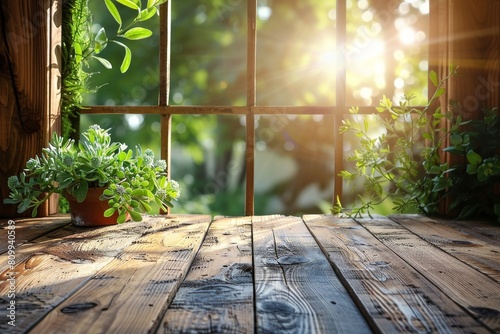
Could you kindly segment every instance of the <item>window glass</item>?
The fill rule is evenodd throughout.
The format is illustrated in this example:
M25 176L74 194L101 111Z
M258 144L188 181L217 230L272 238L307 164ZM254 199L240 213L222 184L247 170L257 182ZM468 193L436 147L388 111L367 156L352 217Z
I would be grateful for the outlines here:
M172 1L172 8L171 78L170 103L174 105L246 105L246 55L247 11L246 0L198 0L196 1Z
M380 99L385 95L397 101L404 95L408 96L415 95L412 105L424 105L427 100L428 39L428 22L429 0L388 1L372 0L348 1L346 2L347 10L347 21L346 66L347 94L346 99L348 105L377 105Z
M289 1L258 0L257 13L257 105L265 105L295 106L300 105L330 105L335 104L335 22L336 18L335 1L313 0Z
M345 85L347 105L377 105L383 94L398 102L403 95L415 95L412 105L422 105L427 101L428 33L428 0L385 1L381 0L346 0L346 47L342 50L336 47L336 26L339 19L335 1L311 0L257 0L257 22L256 97L258 106L308 106L337 104L336 86ZM172 1L170 105L243 106L247 104L247 0L197 0L193 1ZM327 212L333 196L335 133L333 115L255 115L255 214L285 213L292 214ZM171 176L181 184L183 196L172 212L244 215L245 167L245 115L185 115L172 117L172 157ZM118 69L108 70L97 64L90 71L100 72L92 81L97 86L104 84L96 94L89 94L85 103L89 105L154 105L158 104L159 70L159 21L157 17L150 23L155 35L138 49L133 49L132 66L126 74L120 74ZM128 144L151 148L160 155L160 115L82 115L82 129L93 123L112 128L113 138ZM344 135L344 157L355 149L357 139ZM101 2L95 0L92 4L96 17L107 12ZM345 66L347 82L336 82L336 75ZM120 64L122 54L114 49L115 58L114 63ZM112 31L113 21L108 19L106 29ZM347 63L337 61L342 53Z
M183 192L179 201L171 212L235 215L244 215L245 161L245 129L241 121L243 117L230 115L174 115L172 125L172 147L171 176L180 183Z
M105 105L109 106L120 105L154 105L158 104L159 84L159 16L155 16L147 21L134 25L134 27L143 27L154 31L153 35L146 39L129 41L116 37L118 25L106 8L104 1L89 1L89 5L92 12L94 24L92 30L96 34L101 28L105 29L107 37L124 43L130 48L132 55L130 67L126 73L121 73L120 68L125 52L124 48L117 44L110 42L97 56L107 59L112 63L113 69L108 69L95 59L89 60L89 67L86 71L94 74L90 76L89 86L91 90L98 88L96 92L91 92L84 96L84 105ZM124 25L134 19L137 11L117 3L116 5L120 11Z
M333 196L334 168L333 123L332 116L314 115L274 115L270 116L256 116L255 196L255 214L271 214L276 212L299 215L305 213L320 213L322 203L330 203Z

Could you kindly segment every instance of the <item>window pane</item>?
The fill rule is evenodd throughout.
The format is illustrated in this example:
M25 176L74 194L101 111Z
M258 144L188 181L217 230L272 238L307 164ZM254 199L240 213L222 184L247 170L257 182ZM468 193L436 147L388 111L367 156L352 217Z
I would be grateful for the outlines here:
M100 63L94 59L89 62L88 73L94 73L90 79L90 89L98 88L97 92L88 94L84 98L84 105L154 105L158 104L159 82L159 17L156 15L149 20L133 26L148 28L153 31L153 35L146 39L130 41L116 36L118 25L106 8L104 1L88 1L94 20L93 32L97 33L101 27L105 28L107 37L125 43L130 49L132 53L131 65L127 72L122 74L120 68L125 52L124 48L114 43L109 43L98 56L109 60L113 65L113 69L107 69ZM124 26L132 21L137 13L137 11L117 3L116 5L120 11Z
M181 198L172 211L174 213L190 213L236 215L244 215L245 161L245 129L241 122L241 116L225 115L220 116L210 115L174 115L172 125L172 178L178 181L182 190Z
M428 19L429 0L403 1L360 0L358 1L347 1L347 45L346 49L347 71L347 105L377 105L383 94L395 100L400 100L403 95L416 97L412 100L412 105L421 105L426 103L427 99L428 39Z
M196 1L172 1L172 8L171 77L171 92L170 101L172 105L246 105L246 56L247 12L246 0L198 0Z
M331 203L333 195L334 170L333 121L332 116L308 115L293 116L279 115L257 117L256 136L255 189L255 214L263 214L280 213L294 215L299 215L303 213L321 213L321 203Z
M161 128L159 115L144 115L138 114L124 115L120 114L114 115L109 114L105 115L100 115L85 114L81 115L80 132L86 131L91 124L99 124L103 129L111 128L111 134L113 141L125 143L129 148L134 149L139 144L143 150L148 148L153 150L156 157L160 158L160 130Z
M308 105L335 105L335 1L315 0L295 0L283 1L259 0L257 14L257 105L283 105L287 106Z

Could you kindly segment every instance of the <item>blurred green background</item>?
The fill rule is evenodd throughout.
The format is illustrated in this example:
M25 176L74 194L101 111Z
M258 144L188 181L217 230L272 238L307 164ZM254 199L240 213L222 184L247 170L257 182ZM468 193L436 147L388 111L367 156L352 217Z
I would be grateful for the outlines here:
M347 74L347 105L376 105L384 94L397 101L404 95L415 95L414 105L422 105L427 101L428 37L429 0L387 1L347 0L347 47L337 51L335 44L337 14L334 0L258 0L257 53L257 104L265 106L335 105L336 74L338 67L345 66ZM246 105L246 64L247 2L243 0L170 0L172 8L171 72L170 105L218 105L239 106ZM293 215L328 212L332 202L334 175L334 154L347 154L355 148L357 139L345 135L344 152L334 152L334 128L332 115L274 115L256 117L255 214L282 214ZM235 215L244 215L244 187L245 117L236 115L225 116L207 115L173 115L171 177L180 183L183 193L172 212ZM85 95L84 105L156 105L158 101L159 77L158 55L159 51L158 17L144 24L156 33L147 40L129 42L133 55L131 67L127 73L121 75L118 66L108 71L96 62L87 71L94 73L90 84L102 87L95 93ZM152 149L160 156L160 118L156 115L87 115L81 116L81 132L93 123L112 128L113 140ZM96 33L102 25L109 31L117 30L116 23L107 11L103 0L90 0L90 6L96 23L93 29ZM121 61L124 50L110 46L101 55L118 65ZM347 207L357 192L362 192L362 184L352 192L346 188L343 205ZM339 51L346 55L347 63L339 63ZM380 208L380 213L389 213L390 208Z

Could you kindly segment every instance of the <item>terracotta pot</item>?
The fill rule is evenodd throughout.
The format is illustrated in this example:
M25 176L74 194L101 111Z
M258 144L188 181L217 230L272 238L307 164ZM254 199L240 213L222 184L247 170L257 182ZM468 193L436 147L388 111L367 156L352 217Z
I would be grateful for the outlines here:
M102 195L104 188L89 188L87 195L84 201L79 204L74 197L70 195L65 196L69 203L71 219L74 225L81 226L104 226L117 224L117 220L118 214L116 213L110 217L104 217L104 211L109 208L107 201L102 201L98 198Z

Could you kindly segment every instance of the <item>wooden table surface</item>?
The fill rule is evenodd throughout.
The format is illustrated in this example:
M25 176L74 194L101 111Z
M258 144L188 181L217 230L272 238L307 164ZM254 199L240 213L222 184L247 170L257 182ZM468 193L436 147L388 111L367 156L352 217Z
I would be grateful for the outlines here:
M197 215L147 217L143 222L95 228L71 226L67 215L38 219L1 220L0 333L338 333L500 333L500 224L492 222L453 222L412 215L356 219L341 219L329 215L229 217L214 217Z

